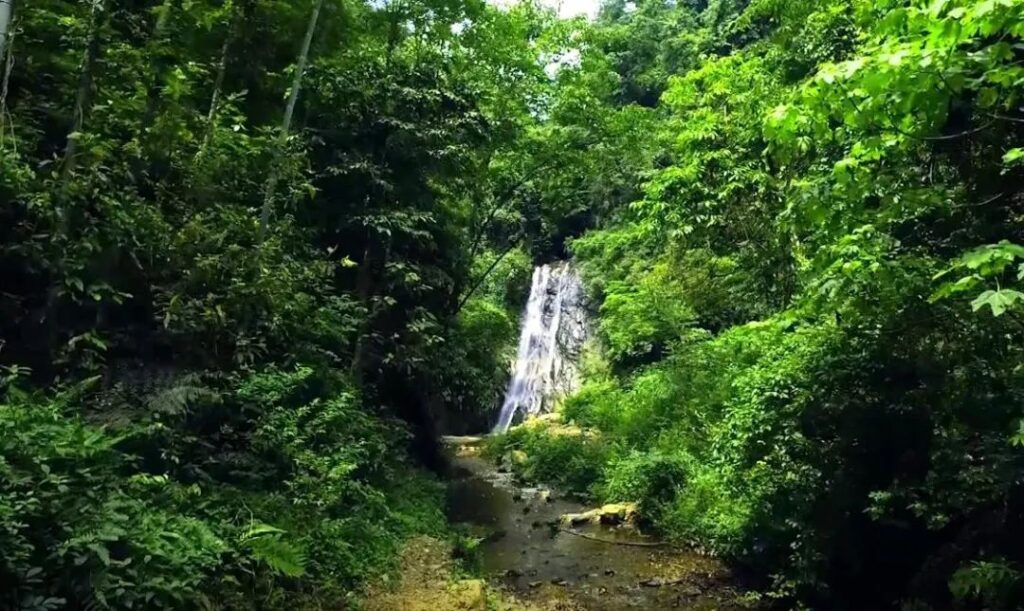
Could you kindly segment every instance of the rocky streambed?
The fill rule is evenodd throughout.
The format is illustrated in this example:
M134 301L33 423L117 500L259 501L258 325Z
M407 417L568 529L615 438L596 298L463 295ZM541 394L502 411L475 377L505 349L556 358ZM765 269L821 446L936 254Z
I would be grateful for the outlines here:
M480 569L492 588L500 588L543 609L605 611L679 609L749 609L724 566L718 561L695 552L664 546L629 526L631 507L625 505L594 511L547 488L519 483L506 471L464 449L471 439L452 439L452 475L447 502L450 521L472 526L484 539L479 548Z

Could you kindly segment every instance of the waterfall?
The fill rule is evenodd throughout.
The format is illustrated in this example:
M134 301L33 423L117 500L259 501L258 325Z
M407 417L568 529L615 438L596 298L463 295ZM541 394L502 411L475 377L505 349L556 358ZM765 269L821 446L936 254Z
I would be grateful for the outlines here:
M534 269L529 298L523 315L517 355L512 376L494 432L505 432L517 417L523 419L550 410L557 399L576 390L579 384L579 356L588 332L588 324L584 293L577 271L568 263L562 262L549 265L543 265Z

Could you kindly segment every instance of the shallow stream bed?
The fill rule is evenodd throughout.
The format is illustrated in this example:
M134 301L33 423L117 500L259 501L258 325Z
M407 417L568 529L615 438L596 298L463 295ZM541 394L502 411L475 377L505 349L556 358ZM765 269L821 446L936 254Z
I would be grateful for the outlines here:
M474 456L457 456L452 459L453 474L449 488L448 511L451 522L471 525L487 536L480 549L481 570L491 584L511 591L520 599L541 603L548 609L552 600L560 601L555 608L594 611L685 609L747 609L738 602L740 594L733 586L728 572L718 561L687 550L661 546L628 527L593 524L563 528L554 526L563 514L586 511L586 507L545 488L522 485L488 461Z

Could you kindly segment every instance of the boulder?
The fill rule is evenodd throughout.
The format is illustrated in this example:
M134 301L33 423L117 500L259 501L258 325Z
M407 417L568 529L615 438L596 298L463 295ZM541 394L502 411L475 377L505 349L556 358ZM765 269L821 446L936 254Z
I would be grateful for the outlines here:
M441 441L444 446L450 449L454 456L459 457L475 457L480 455L483 447L484 437L476 436L442 436Z
M453 611L487 611L486 590L483 580L477 579L465 579L454 583L449 587L450 599L450 608Z
M599 508L580 513L563 514L560 519L560 523L564 526L578 526L586 523L616 525L635 522L637 514L637 503L615 503L605 505Z
M637 513L637 503L617 503L602 506L599 510L599 518L600 523L616 525L635 521Z

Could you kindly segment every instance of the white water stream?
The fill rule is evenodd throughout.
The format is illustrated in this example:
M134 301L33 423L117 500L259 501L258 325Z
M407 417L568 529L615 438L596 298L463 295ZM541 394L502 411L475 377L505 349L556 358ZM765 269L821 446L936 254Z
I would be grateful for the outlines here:
M587 315L583 288L576 270L569 263L561 262L535 268L528 302L523 317L517 356L512 377L494 432L505 432L514 421L521 420L552 409L556 400L577 389L579 382L579 357L588 332Z

